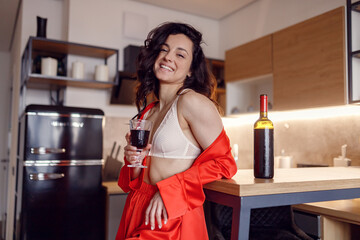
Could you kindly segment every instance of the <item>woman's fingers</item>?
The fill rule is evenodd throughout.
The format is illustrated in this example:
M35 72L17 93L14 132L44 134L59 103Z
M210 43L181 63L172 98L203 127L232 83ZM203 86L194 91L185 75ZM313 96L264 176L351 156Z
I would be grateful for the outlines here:
M167 212L165 207L164 206L163 210L164 224L166 224L168 220L168 217Z
M158 206L156 207L155 214L155 218L158 225L158 228L161 229L162 227L162 214L163 210L161 205L158 202L157 204ZM154 225L155 227L155 222Z
M130 144L130 134L132 133L128 132L127 132L125 136L125 138L128 144Z
M151 147L152 145L151 144L147 144L147 146L142 150L144 151L148 151Z
M148 208L146 209L145 216L145 225L151 224L150 225L151 229L154 230L155 228L156 223L158 224L158 228L161 229L162 227L162 217L164 220L164 224L166 224L168 219L166 210L162 200L161 196L158 191L153 197L150 202Z

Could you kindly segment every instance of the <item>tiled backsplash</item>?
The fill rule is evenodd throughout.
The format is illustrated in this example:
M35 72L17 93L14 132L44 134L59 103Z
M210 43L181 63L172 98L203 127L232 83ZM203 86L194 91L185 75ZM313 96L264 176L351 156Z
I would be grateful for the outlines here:
M333 158L341 155L341 146L347 143L347 157L352 160L352 165L360 165L360 115L355 116L346 116L318 119L293 120L274 122L274 152L275 156L281 154L281 150L284 149L286 155L292 155L296 167L296 163L316 164L322 164L333 165ZM225 126L228 135L232 145L236 143L239 145L239 159L237 164L239 168L252 168L253 162L253 124L244 124L237 126Z
M123 147L124 148L126 144L125 135L129 130L129 119L127 118L113 117L105 117L104 137L103 144L103 159L106 160L108 156L110 156L113 147L115 142L116 142L115 149L113 155L114 158L118 147L119 146L120 146L120 150L117 159L121 161L123 161L124 151Z
M341 146L347 143L347 157L352 160L352 165L360 165L360 115L354 116L345 116L320 119L291 120L287 121L279 121L274 123L275 131L274 139L275 155L280 155L282 149L284 149L286 155L292 155L295 163L322 164L333 165L333 158L341 155ZM230 139L232 147L236 142L239 146L239 159L237 164L239 168L252 168L253 162L253 124L250 123L237 126L227 126L225 123L225 129ZM114 142L116 141L115 153L119 143L121 147L118 157L119 160L123 161L123 147L127 144L124 137L128 129L128 118L106 117L104 135L104 148L103 155L105 160L110 155Z

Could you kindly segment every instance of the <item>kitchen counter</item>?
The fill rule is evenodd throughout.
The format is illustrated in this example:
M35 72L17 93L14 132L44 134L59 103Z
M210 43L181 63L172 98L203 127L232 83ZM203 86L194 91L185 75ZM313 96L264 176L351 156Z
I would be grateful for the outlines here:
M360 195L360 167L321 167L317 168L301 168L275 169L275 174L273 179L254 179L252 169L240 169L232 179L221 179L205 185L204 188L207 200L228 206L233 207L231 239L248 239L249 235L251 209L269 207L299 204L305 203L337 200L358 198Z
M112 181L110 182L103 182L102 185L107 188L107 192L109 195L116 194L125 194L125 192L118 186L117 181Z
M273 179L258 179L254 178L253 171L252 169L240 169L232 179L221 179L205 185L203 188L237 196L247 196L275 194L290 193L323 190L348 189L349 188L360 187L360 167L313 167L309 168L276 168Z

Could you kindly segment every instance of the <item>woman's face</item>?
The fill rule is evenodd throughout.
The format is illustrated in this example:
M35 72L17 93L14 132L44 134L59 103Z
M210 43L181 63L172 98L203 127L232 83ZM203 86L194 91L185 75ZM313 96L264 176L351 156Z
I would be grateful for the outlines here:
M190 69L193 57L193 43L186 35L182 34L178 34L174 35L169 35L165 43L161 46L161 50L155 62L154 67L154 71L155 75L160 82L160 83L171 84L182 84L186 78L187 74L189 77L191 74Z

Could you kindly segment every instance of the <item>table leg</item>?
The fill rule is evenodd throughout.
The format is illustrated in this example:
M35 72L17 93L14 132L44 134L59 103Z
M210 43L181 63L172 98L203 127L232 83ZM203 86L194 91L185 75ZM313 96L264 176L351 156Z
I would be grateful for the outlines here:
M240 206L240 210L238 211L234 211L233 214L232 232L232 236L236 228L238 232L238 237L235 235L230 238L236 240L236 239L241 240L247 240L249 239L250 225L251 209L245 206L241 205ZM235 218L239 219L238 220L237 224L234 220L234 218Z
M206 195L206 199L213 202L227 206L232 207L233 209L232 217L231 236L231 240L248 240L249 236L250 224L250 217L251 211L250 207L243 204L243 198L210 190L204 189Z

